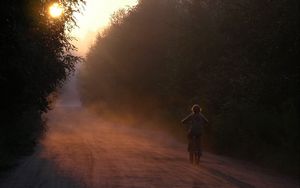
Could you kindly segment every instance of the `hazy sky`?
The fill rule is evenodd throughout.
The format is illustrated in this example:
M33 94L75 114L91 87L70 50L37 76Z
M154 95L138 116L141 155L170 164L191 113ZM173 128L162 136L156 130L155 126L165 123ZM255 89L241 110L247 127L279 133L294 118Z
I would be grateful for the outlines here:
M78 47L78 51L79 55L84 56L88 50L88 49L95 39L98 32L102 30L109 24L110 16L117 10L121 8L125 8L129 6L133 6L137 4L139 0L86 0L86 5L83 14L76 14L77 23L79 27L73 30L72 35L76 37L78 41L73 43Z

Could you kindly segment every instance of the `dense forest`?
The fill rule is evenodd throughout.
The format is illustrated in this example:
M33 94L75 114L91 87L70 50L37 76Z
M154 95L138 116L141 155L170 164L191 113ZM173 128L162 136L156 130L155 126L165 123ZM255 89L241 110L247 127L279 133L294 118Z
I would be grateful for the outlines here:
M264 0L241 0L226 1L216 0L212 1L204 0L140 0L139 4L133 8L120 10L112 16L110 27L100 34L87 56L87 60L81 72L81 87L82 99L85 105L92 107L103 113L110 112L118 116L133 114L145 118L144 122L156 117L160 117L168 120L172 126L179 126L180 119L184 117L193 103L199 103L203 109L203 113L211 120L211 129L208 133L215 152L250 160L269 167L273 167L287 173L299 173L299 167L299 89L299 23L300 13L298 0L284 0L280 1Z
M39 138L43 133L45 129L45 124L41 114L48 111L51 100L50 96L57 88L61 86L66 77L74 70L75 63L80 61L80 58L72 55L72 51L76 49L71 43L71 38L68 33L76 24L72 14L78 11L84 2L81 0L64 0L60 2L65 9L65 13L62 17L54 19L48 13L48 9L53 1L30 0L19 0L17 1L5 0L0 1L1 28L0 35L1 40L0 49L0 86L1 90L0 129L0 171L10 166L18 156L31 153Z

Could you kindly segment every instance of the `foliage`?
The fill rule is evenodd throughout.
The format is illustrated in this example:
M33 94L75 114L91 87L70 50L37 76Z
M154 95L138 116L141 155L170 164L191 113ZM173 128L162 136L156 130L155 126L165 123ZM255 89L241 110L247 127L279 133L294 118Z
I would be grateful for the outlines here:
M74 64L81 59L71 54L76 49L71 43L72 38L68 34L71 29L75 26L75 21L73 15L74 12L78 11L83 2L82 0L66 0L60 1L64 7L65 11L62 17L55 19L51 18L48 13L48 6L55 1L27 0L14 1L4 0L1 3L1 25L2 23L0 53L1 61L0 68L1 106L0 115L1 119L0 134L0 150L1 154L13 155L17 153L23 153L23 150L31 150L44 127L43 121L41 117L43 112L46 112L49 108L49 103L48 96L60 86L66 78L74 69Z
M207 1L141 0L138 6L128 10L120 11L113 16L111 25L105 32L99 35L97 41L90 51L87 57L87 62L81 74L81 90L85 104L89 106L95 106L102 111L109 110L118 115L125 113L146 114L146 117L153 113L157 116L166 116L179 122L193 103L200 103L212 123L212 129L210 133L217 151L261 162L268 162L270 166L284 167L295 172L298 168L290 169L299 165L299 147L296 142L299 138L299 71L299 2L295 0L275 1L264 0L244 1Z

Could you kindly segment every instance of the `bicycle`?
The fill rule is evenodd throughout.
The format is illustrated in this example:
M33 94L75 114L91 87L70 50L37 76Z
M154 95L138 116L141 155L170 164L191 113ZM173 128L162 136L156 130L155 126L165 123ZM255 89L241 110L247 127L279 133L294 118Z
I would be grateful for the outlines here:
M189 141L188 148L189 156L191 164L194 164L199 165L201 156L202 155L201 142L201 136L199 135L189 135L188 138L189 136Z

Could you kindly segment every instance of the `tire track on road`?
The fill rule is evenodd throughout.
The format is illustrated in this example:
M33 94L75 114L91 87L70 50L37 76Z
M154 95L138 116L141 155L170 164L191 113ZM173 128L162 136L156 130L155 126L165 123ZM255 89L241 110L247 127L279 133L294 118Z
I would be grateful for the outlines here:
M258 169L246 164L241 164L234 160L204 152L200 165L197 167L190 164L188 158L185 145L176 141L170 136L162 132L138 129L138 128L124 125L119 126L103 120L91 113L85 112L80 109L70 111L62 110L57 114L52 114L55 119L51 121L49 127L51 127L41 145L42 149L29 158L24 159L24 163L11 173L7 179L1 180L0 188L84 188L97 188L101 187L110 188L164 188L168 187L177 188L212 188L216 187L229 188L254 188L267 187L278 188L285 187L294 188L299 188L299 182L279 176L274 177L256 170Z

